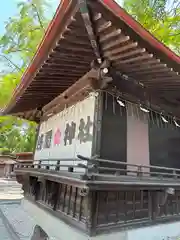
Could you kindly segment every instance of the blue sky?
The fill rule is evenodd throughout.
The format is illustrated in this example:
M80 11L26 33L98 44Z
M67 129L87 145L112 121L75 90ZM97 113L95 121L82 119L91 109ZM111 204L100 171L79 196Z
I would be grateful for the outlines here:
M16 15L18 11L17 10L17 6L18 0L4 0L3 2L3 6L1 6L0 11L0 35L4 32L5 22L6 21L7 21L9 17ZM61 0L49 0L49 1L51 4L53 8L54 11L57 8L58 4L60 1ZM115 0L121 4L122 2L122 0ZM25 0L27 1L29 0Z
M5 26L4 22L8 20L8 18L16 14L17 14L17 2L20 0L4 0L3 3L3 4L0 9L0 35L4 32L4 28ZM54 11L57 7L59 5L57 4L61 1L59 0L48 0L51 4L53 8ZM123 0L115 0L121 5L122 5ZM171 5L172 4L172 0L169 0L169 4L167 5ZM27 1L29 0L25 0Z
M9 17L12 17L18 14L18 11L17 6L18 2L27 1L31 1L29 0L3 0L3 4L0 9L0 37L5 31L5 27L6 23L4 22L8 21ZM45 0L47 1L50 6L51 4L51 11L53 11L49 13L51 17L53 12L54 13L58 6L61 0ZM4 71L7 67L4 63L0 61L0 73ZM122 4L123 0L115 0L120 4ZM17 57L17 62L19 61Z
M18 14L18 11L17 6L18 2L27 1L31 1L29 0L4 0L3 2L3 6L1 6L0 11L0 37L5 31L6 20L7 22L10 16L11 17L12 17ZM51 7L51 12L49 12L49 13L51 17L53 12L54 13L57 8L59 3L60 3L60 0L46 0ZM6 63L0 61L0 73L2 73L5 71L3 70L8 70ZM123 1L123 0L114 0L117 1L121 6ZM19 62L18 55L17 58L15 61ZM13 56L13 59L15 59L15 56ZM1 54L1 50L0 52ZM48 16L48 13L47 14Z
M3 3L3 4L0 9L0 34L1 36L4 32L5 28L5 23L8 19L8 18L13 16L17 14L18 12L17 7L17 3L21 1L30 1L28 0L4 0ZM46 0L52 6L52 10L54 13L57 7L60 2L60 0ZM117 1L122 7L123 1L123 0L114 0ZM169 0L167 6L171 6L173 0ZM0 73L2 68L3 70L3 68L0 62ZM50 13L51 15L53 14L51 13Z
M1 6L0 11L0 33L1 35L4 31L4 26L5 26L4 22L7 21L9 17L15 15L13 14L17 14L17 10L16 6L17 2L14 0L7 0L3 1L3 6Z
M5 22L9 19L8 18L17 14L18 13L17 9L16 5L17 7L17 1L15 0L5 0L3 3L3 7L0 8L0 35L4 35L3 34L5 30L5 24L6 26ZM6 68L6 67L1 61L0 63L0 72L3 72Z
M0 36L3 35L3 34L5 31L6 22L8 21L9 17L12 17L18 14L18 11L17 6L18 2L27 1L29 0L4 0L3 3L3 4L0 9ZM57 8L59 3L60 3L60 0L46 0L50 5L51 3L51 11L53 12L49 12L50 16L54 13ZM0 72L4 72L2 71L5 70L7 66L2 62L0 62ZM48 16L48 13L47 14Z
M18 13L17 8L17 3L21 0L4 0L3 3L3 5L1 5L0 12L0 36L4 31L5 23L8 19L8 18L17 14ZM49 0L49 1L51 4L54 11L57 7L59 5L57 4L61 1L59 0ZM29 0L25 0L27 1Z

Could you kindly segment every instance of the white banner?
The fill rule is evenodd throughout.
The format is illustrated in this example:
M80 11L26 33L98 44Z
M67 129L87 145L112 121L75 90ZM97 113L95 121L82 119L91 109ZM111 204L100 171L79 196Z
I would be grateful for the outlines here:
M96 97L92 96L66 109L50 118L46 121L41 124L39 134L35 155L35 160L48 160L73 159L77 158L77 154L79 154L87 157L91 157L92 144L94 119L94 110L95 98ZM49 163L45 161L44 163Z

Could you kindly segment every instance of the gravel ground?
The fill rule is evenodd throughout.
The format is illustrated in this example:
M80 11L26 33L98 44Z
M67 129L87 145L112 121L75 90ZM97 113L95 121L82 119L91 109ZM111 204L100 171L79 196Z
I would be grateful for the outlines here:
M1 217L0 220L0 236L1 240L13 240L11 237L11 236L8 231Z
M34 228L36 225L36 223L33 218L31 218L28 214L22 207L20 203L16 203L2 204L0 202L0 221L1 219L0 226L0 240L31 240L32 236L33 236ZM49 236L49 240L58 240L53 238ZM7 224L3 224L3 220L5 223ZM1 224L2 226L2 231L1 228ZM8 228L6 227L8 224Z
M30 240L34 230L35 225L36 225L32 218L22 209L20 204L2 204L4 205L0 205L0 210L9 223L9 224L14 232L20 240Z
M22 186L15 181L10 179L4 179L0 178L0 240L31 240L36 224L35 220L31 217L29 215L22 207L21 204L21 200L23 197L23 192L21 188ZM49 240L54 240L54 239L49 236Z

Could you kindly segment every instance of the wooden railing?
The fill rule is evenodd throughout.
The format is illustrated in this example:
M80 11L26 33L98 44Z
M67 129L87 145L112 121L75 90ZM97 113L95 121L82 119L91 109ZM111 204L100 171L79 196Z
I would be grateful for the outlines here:
M15 169L17 176L24 178L22 182L25 196L43 208L49 211L65 221L86 231L95 234L102 231L117 227L129 227L156 223L180 218L180 169L162 167L131 164L102 159L97 157L91 158L87 158L78 155L78 160L69 159L54 160L41 160L40 163L28 164L16 164ZM75 164L66 164L72 162Z
M40 171L44 171L46 170L56 172L66 172L79 174L90 179L93 177L97 178L100 177L112 177L118 179L118 177L129 177L142 179L147 179L152 178L161 180L166 179L176 180L174 181L180 182L180 169L164 167L156 166L151 166L134 164L130 164L125 162L108 160L94 157L95 158L88 158L78 155L76 160L74 159L47 160L40 160L39 163L27 164L23 164L19 163L15 165L15 170L19 170L21 169L28 170L32 169Z

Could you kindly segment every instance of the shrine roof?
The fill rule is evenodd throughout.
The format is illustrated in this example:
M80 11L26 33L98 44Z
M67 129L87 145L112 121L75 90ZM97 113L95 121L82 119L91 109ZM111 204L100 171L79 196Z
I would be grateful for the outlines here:
M112 0L96 0L98 1L88 0L88 6L92 16L95 32L99 42L101 53L103 59L108 59L116 70L134 79L138 79L138 81L149 89L154 91L163 104L173 107L175 112L180 112L178 109L180 102L179 94L180 88L180 57L160 42L131 17L128 13ZM96 57L91 44L80 10L78 0L62 0L53 19L48 28L42 41L39 46L34 58L22 77L21 82L14 92L13 96L8 105L4 110L4 114L10 114L28 111L43 107L75 83L91 69L91 63Z

